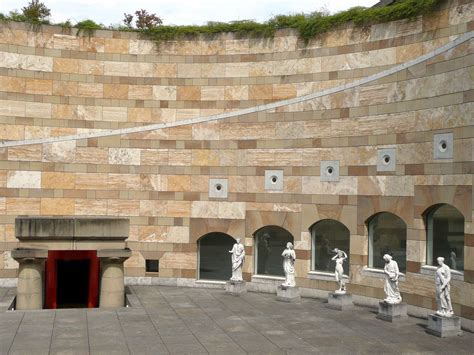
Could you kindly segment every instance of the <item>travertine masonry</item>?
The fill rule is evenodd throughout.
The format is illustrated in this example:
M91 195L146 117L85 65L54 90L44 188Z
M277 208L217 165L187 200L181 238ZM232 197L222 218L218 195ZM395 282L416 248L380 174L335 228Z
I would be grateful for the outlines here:
M431 276L420 272L426 261L426 230L424 213L435 204L446 203L456 207L464 217L464 275L452 282L454 310L472 328L474 307L473 160L474 41L470 39L451 45L474 30L474 6L470 0L448 0L436 12L411 20L377 24L365 29L344 26L305 43L291 30L282 30L272 39L238 38L229 33L210 39L153 42L141 39L135 33L98 31L90 38L62 31L60 27L44 26L40 32L30 32L25 24L13 23L0 25L0 140L6 142L95 133L97 137L0 148L0 278L13 278L18 276L17 265L8 253L18 246L13 227L16 216L122 217L130 220L128 245L133 255L124 263L124 275L193 279L198 276L198 239L214 231L242 238L248 255L243 276L249 283L254 273L254 232L268 224L283 227L293 235L297 256L297 286L333 291L334 282L309 277L313 247L309 227L323 219L336 219L350 229L350 271L348 289L354 295L383 298L383 279L363 272L368 263L368 218L383 210L397 215L407 224L407 274L400 286L406 303L432 309L435 300ZM179 121L233 112L338 87L337 92L312 99L214 121L181 125ZM453 158L437 160L433 154L433 136L450 132L453 136ZM392 149L396 152L396 167L390 171L377 171L377 150ZM339 181L320 181L321 161L339 161ZM265 170L282 170L284 187L278 191L265 191ZM209 198L209 179L227 179L228 195L226 199ZM449 44L453 47L395 73L385 72ZM176 127L123 134L114 130L173 123ZM123 271L111 263L107 269L112 281L107 292L118 294L114 281ZM159 275L145 272L145 259L160 259ZM352 84L376 74L384 75L362 85Z

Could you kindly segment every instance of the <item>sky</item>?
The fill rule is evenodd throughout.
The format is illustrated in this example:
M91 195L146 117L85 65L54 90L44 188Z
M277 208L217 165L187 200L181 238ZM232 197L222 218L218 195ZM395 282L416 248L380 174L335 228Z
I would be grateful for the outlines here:
M105 25L118 24L122 22L124 13L132 13L139 9L145 9L151 13L155 13L162 18L165 25L202 25L209 21L216 21L227 22L235 20L255 20L261 22L266 21L274 15L296 13L307 13L322 9L326 9L333 13L356 6L362 6L369 7L378 2L378 0L241 0L237 1L233 0L125 0L43 0L47 7L51 9L52 15L51 22L62 22L69 19L74 23L86 19L90 19ZM15 9L21 10L29 1L25 0L0 0L0 12L5 13Z

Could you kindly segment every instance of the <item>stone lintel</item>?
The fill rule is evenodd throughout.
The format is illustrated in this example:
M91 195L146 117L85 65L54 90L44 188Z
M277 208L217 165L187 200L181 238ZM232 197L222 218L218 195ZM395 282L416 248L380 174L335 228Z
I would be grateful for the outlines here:
M23 261L28 260L33 261L38 258L38 261L43 261L40 259L47 259L48 255L48 250L42 249L14 249L11 253L12 258L13 258L18 261Z
M124 240L128 238L129 230L129 220L121 218L58 218L36 217L32 218L26 217L20 217L15 219L15 235L20 241L57 240Z

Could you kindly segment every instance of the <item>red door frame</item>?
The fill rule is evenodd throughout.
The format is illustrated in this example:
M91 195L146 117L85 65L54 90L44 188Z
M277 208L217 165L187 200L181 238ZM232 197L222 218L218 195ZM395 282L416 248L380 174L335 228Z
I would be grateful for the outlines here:
M82 260L87 259L90 261L89 266L89 281L88 304L88 308L93 308L98 306L99 271L99 259L97 256L97 251L60 251L50 250L48 253L48 258L46 264L46 308L51 309L57 309L57 260Z

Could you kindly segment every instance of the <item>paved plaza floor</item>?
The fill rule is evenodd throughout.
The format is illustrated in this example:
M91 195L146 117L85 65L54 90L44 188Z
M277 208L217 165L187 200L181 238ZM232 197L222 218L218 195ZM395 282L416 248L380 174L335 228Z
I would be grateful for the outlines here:
M240 297L227 296L223 290L154 286L134 286L129 289L136 297L136 306L117 310L83 309L28 311L6 311L5 306L0 312L0 354L181 354L216 353L227 354L305 354L309 353L344 354L385 353L389 354L414 353L472 354L474 347L474 334L466 332L460 337L441 339L425 333L426 320L411 317L402 323L394 324L375 319L375 310L362 307L343 312L327 309L323 300L304 298L301 303L289 304L276 301L274 294L248 293ZM13 289L0 289L0 301L13 293Z

